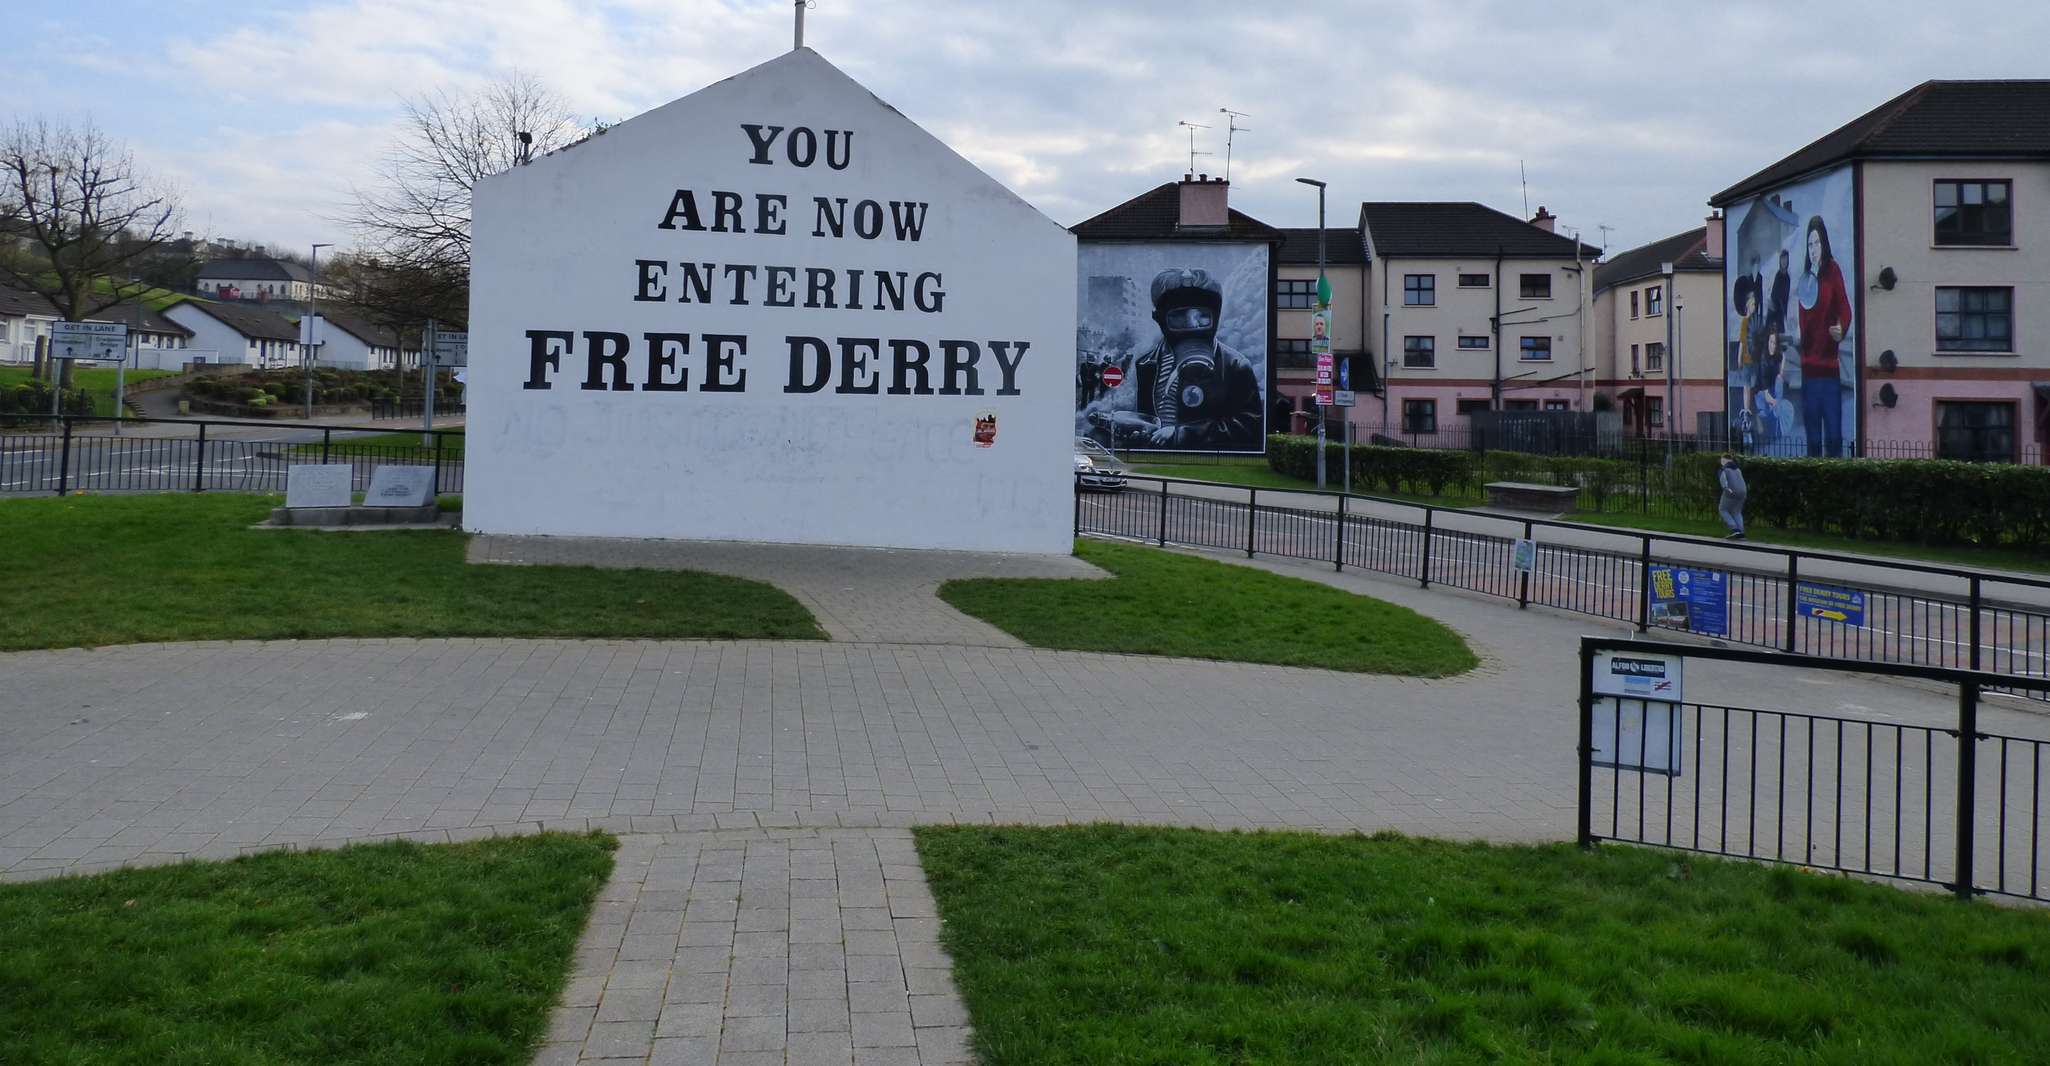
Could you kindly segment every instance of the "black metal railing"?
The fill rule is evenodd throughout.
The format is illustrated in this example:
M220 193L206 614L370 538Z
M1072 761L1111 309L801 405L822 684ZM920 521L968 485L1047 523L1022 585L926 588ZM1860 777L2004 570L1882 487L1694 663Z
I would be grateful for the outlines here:
M418 433L416 444L361 439L367 432L386 439L394 432L386 428L291 424L266 421L123 419L118 428L113 421L46 417L44 429L0 435L0 495L14 494L236 491L284 493L292 464L345 463L351 466L355 491L365 491L378 465L430 465L437 493L461 493L463 484L463 437L461 429Z
M1075 533L1323 562L1449 587L1636 625L1811 656L1980 670L2020 678L2050 678L2050 578L1620 528L1452 509L1387 498L1313 490L1280 490L1134 474L1121 493L1087 491L1077 482ZM1719 611L1679 610L1654 588L1682 572L1719 590ZM1526 542L1528 566L1518 566L1518 542ZM1847 610L1831 612L1828 602L1842 602ZM2019 694L2050 700L2038 689Z
M1985 672L1909 665L1856 663L1726 648L1693 648L1659 642L1586 637L1581 642L1578 763L1578 835L1582 846L1615 841L1944 886L1961 895L1995 894L2050 900L2050 857L2043 849L2042 777L2050 739L1980 730L1981 691L2014 682ZM1731 706L1682 696L1676 701L1604 693L1600 678L1604 655L1645 660L1725 660L1756 667L1849 670L1945 684L1957 692L1956 716L1943 721L1880 721L1798 711Z
M372 420L411 419L422 418L425 412L424 402L417 398L396 400L372 400L370 406L370 416ZM437 399L434 410L437 416L457 416L466 413L466 403L448 399Z

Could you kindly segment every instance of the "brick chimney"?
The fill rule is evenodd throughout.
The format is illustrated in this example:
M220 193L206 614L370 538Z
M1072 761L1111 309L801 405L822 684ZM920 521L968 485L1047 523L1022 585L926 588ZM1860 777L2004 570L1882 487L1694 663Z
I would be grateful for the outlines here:
M1541 205L1535 217L1529 220L1531 224L1548 233L1555 233L1556 216L1551 214L1546 207Z
M1179 185L1178 229L1222 229L1228 225L1228 182L1221 178L1212 180L1207 174L1185 175Z
M1709 258L1722 259L1725 255L1725 221L1721 212L1717 211L1707 217L1705 224L1704 254Z

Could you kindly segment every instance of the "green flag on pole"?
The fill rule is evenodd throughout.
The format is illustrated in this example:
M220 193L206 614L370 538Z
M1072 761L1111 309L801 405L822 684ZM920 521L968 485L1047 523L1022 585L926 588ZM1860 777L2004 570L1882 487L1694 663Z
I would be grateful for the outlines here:
M1331 300L1332 289L1328 279L1321 271L1317 283L1317 299L1320 307L1329 307Z

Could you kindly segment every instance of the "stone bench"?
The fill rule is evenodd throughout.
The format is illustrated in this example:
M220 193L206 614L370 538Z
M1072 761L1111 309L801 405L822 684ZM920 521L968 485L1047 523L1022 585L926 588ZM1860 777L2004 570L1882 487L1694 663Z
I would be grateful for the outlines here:
M1579 491L1577 487L1526 483L1496 482L1484 485L1489 506L1510 510L1538 512L1552 514L1574 511Z

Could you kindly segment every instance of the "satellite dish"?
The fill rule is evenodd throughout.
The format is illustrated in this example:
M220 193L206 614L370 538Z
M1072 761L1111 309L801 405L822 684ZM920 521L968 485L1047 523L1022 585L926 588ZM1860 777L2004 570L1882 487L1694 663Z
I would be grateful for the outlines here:
M1898 281L1898 275L1892 267L1883 267L1878 275L1878 287L1889 292L1894 289Z
M1878 393L1879 402L1882 407L1890 409L1895 407L1898 401L1898 394L1895 388L1891 383L1883 384Z
M1898 369L1899 361L1894 349L1886 349L1878 356L1878 363L1881 369L1890 373Z

